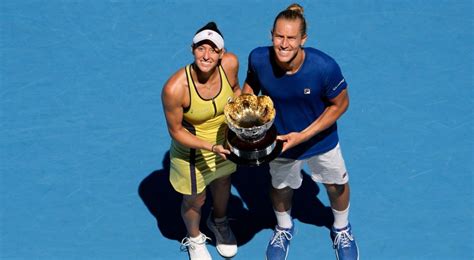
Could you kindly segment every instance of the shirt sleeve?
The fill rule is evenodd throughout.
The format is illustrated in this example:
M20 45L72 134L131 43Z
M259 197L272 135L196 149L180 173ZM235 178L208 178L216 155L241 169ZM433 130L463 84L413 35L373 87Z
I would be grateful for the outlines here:
M254 67L254 65L252 61L252 56L253 52L252 51L249 55L248 60L248 65L246 78L245 82L251 87L257 96L260 91L260 84L258 78L257 73Z
M347 83L344 77L338 64L332 59L330 59L330 60L327 64L326 71L325 90L325 94L328 99L330 99L334 98L341 93L341 91L347 88Z

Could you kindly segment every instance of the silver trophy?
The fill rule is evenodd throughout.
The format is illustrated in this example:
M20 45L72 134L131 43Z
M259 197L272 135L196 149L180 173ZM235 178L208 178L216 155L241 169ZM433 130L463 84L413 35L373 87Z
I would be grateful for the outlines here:
M275 111L272 100L267 95L258 96L251 94L243 94L226 104L224 111L225 116L229 130L227 131L226 142L227 148L231 151L231 155L227 157L232 161L238 164L254 166L271 161L280 154L282 147L282 143L276 140L277 132L273 124L275 116Z

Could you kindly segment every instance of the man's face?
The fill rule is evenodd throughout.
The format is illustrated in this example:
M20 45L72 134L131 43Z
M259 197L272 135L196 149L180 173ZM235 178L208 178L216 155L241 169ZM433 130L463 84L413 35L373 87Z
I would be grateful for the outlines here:
M297 54L299 50L301 45L303 45L306 40L306 36L302 36L300 31L301 21L298 19L294 20L280 19L276 23L272 35L273 48L276 55L277 60L281 63L288 63L292 61Z

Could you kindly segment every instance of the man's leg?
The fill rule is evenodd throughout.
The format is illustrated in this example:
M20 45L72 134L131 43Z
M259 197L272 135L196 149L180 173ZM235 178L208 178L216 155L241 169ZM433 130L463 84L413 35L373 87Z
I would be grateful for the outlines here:
M270 173L272 177L272 188L270 194L272 204L276 217L278 223L267 247L266 255L267 259L286 259L288 255L290 242L294 233L294 227L291 215L291 211L293 194L293 189L296 189L300 187L302 182L301 169L302 162L301 161L279 158L270 163Z
M281 189L277 189L272 187L270 194L271 199L274 211L276 216L277 222L279 227L288 229L292 228L293 224L291 216L292 201L293 195L293 188L287 187Z
M345 164L339 145L338 144L335 148L323 154L312 157L307 161L312 171L312 179L318 182L324 183L330 202L334 217L334 222L331 231L331 235L337 259L341 260L358 259L358 248L352 232L351 226L349 222L350 188L348 183L349 179Z
M326 188L328 196L334 216L334 222L333 226L338 229L344 228L348 225L349 221L348 222L349 208L350 192L349 183L341 185L335 184L324 184Z

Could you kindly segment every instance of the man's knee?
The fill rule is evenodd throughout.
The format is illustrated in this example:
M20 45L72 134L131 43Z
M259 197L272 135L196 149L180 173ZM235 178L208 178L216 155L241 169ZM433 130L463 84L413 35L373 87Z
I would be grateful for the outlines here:
M345 192L347 184L325 184L325 185L327 192L333 195L338 196L342 195Z

